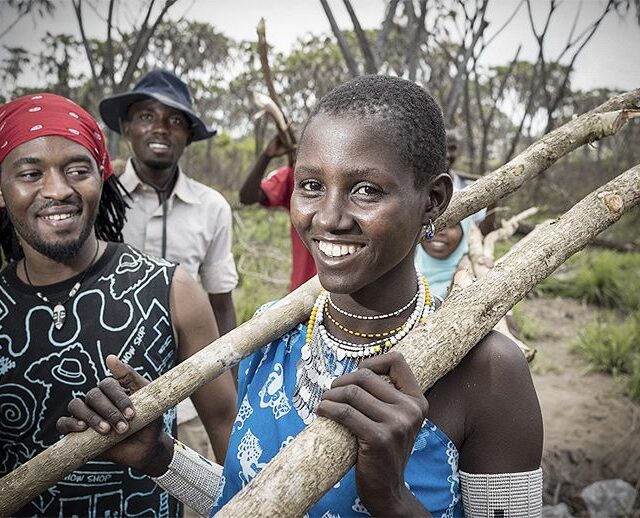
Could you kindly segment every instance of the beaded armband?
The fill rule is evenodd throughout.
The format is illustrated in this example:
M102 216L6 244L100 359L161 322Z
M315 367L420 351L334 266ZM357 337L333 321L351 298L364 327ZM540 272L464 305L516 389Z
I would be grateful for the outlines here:
M173 437L174 447L173 456L166 472L159 477L151 477L154 482L203 516L209 516L222 491L224 484L223 467L203 457Z
M472 517L503 518L530 517L541 517L543 483L542 478L542 471L539 467L537 470L527 472L492 474L472 474L460 471L460 486L465 516Z

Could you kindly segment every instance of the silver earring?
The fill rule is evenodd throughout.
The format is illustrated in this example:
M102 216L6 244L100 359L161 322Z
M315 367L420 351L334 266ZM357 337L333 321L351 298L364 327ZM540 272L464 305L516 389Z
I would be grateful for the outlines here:
M435 228L432 220L430 218L428 224L422 226L422 234L423 240L429 241L433 239L435 234Z

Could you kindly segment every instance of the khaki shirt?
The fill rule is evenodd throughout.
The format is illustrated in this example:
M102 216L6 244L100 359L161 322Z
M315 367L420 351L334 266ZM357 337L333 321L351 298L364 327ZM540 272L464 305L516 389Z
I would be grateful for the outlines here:
M207 293L218 294L230 292L237 285L238 277L231 250L232 240L232 219L230 206L221 194L213 189L188 177L180 170L175 186L168 200L166 259L177 262L198 281L198 278ZM133 199L127 201L131 206L127 211L127 221L122 232L125 242L151 255L161 256L163 210L154 188L142 182L138 177L130 160L128 160L124 173L118 178Z

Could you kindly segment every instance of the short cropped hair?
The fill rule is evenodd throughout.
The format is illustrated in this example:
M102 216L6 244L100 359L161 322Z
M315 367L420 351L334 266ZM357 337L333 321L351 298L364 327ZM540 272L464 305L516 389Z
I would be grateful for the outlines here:
M315 116L321 114L343 116L353 116L370 118L380 122L382 131L388 134L403 161L413 170L417 188L424 187L430 179L440 174L448 172L445 129L441 108L429 93L412 81L396 77L380 75L366 75L349 81L338 86L322 98L314 108L306 124L307 126ZM301 140L305 137L303 128Z

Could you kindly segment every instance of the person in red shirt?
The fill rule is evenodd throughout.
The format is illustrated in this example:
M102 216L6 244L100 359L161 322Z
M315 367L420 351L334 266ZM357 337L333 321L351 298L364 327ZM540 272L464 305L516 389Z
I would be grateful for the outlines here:
M282 167L273 171L263 178L268 165L273 158L284 155L289 149L282 142L277 134L262 152L250 171L239 193L240 202L245 205L258 203L268 208L282 207L289 211L290 207L290 200L294 187L294 168L289 166ZM316 267L311 255L293 227L289 230L291 235L292 268L289 288L291 292L316 274Z

